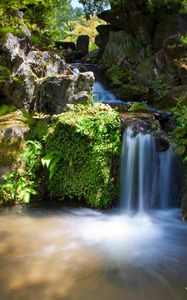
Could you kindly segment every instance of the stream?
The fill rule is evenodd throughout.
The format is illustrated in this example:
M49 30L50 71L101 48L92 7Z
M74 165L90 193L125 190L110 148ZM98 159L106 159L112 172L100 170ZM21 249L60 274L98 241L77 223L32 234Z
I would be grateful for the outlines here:
M186 264L187 260L187 235L186 224L180 220L180 211L175 209L163 211L153 210L148 214L141 213L133 216L123 214L119 211L100 212L88 209L65 210L59 209L28 208L1 213L0 218L1 223L0 238L0 299L5 300L57 299L66 300L143 300L147 299L158 300L186 300L187 272Z
M154 141L150 133L141 132L134 136L130 127L124 135L124 146L126 151L122 150L121 195L121 208L103 211L81 208L76 209L47 207L47 205L39 208L27 207L8 209L1 211L0 216L0 300L31 300L35 299L48 300L171 300L187 300L187 224L181 220L181 211L173 206L172 194L169 187L174 185L171 177L173 165L173 153L171 148L161 154L156 152ZM120 101L97 80L93 89L100 102L106 96L106 101Z

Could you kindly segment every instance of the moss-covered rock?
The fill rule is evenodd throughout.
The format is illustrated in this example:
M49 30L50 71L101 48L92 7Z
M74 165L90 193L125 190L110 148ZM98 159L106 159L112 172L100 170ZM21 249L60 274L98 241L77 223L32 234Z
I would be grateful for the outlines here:
M52 194L60 199L64 199L66 197L81 200L85 200L87 204L92 207L107 207L114 200L118 193L118 180L119 176L117 167L120 154L121 145L119 131L120 121L117 113L108 106L98 104L84 109L79 107L74 110L64 113L54 117L54 123L52 131L48 134L47 141L46 150L48 154L56 153L56 159L59 155L59 160L56 165L54 174L49 182L49 188Z
M19 157L20 153L23 149L25 144L24 142L26 133L27 133L29 129L27 125L25 124L23 115L20 111L16 111L0 117L0 175L3 175L4 171L9 170L13 168L18 164L19 164Z

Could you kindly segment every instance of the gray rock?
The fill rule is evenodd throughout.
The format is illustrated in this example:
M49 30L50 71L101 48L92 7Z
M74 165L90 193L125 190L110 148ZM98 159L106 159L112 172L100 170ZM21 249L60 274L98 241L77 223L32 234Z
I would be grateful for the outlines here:
M67 105L68 104L81 103L85 103L89 101L92 93L93 84L94 80L94 76L92 72L83 72L85 73L80 73L76 76L72 75L55 75L46 77L40 80L39 84L36 90L35 97L35 105L34 109L40 112L43 112L50 115L54 114L58 114L65 110Z

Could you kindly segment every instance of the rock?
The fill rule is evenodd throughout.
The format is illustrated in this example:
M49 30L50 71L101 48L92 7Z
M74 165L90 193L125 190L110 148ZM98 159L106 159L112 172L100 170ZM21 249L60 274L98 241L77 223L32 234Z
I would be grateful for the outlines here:
M164 16L163 20L157 25L156 31L154 37L154 48L157 49L157 50L162 48L163 44L164 41L169 37L176 34L183 35L187 34L187 23L186 18L179 14L176 14L172 15L168 15Z
M19 37L18 38L9 33L2 48L5 55L5 65L12 65L13 72L2 86L2 93L6 98L9 103L13 104L18 108L23 108L27 110L34 110L50 114L60 113L65 107L68 102L87 102L90 98L93 86L94 77L92 72L88 72L75 74L72 69L65 65L64 61L57 55L47 51L31 50L27 53L26 49L21 49Z
M131 18L131 21L133 32L137 39L138 40L143 44L141 45L150 45L152 41L152 36L154 25L153 19L149 16L145 15L140 11L135 11Z
M114 32L116 31L111 31L110 33L109 40L105 48L104 55L103 53L103 57L107 62L107 59L115 63L119 66L125 66L130 69L132 69L132 66L136 65L139 59L140 52L138 43L133 36L124 31L120 31Z
M15 64L19 65L23 62L24 58L24 50L21 49L20 43L20 39L16 36L15 37L12 33L8 33L6 37L5 41L0 47L1 52L7 56L8 60L11 65Z
M76 46L74 42L62 41L56 41L55 44L56 48L59 49L66 49L66 50L70 49L74 51L76 50Z
M161 152L165 151L169 149L170 145L169 141L168 136L165 131L159 130L154 133L155 140L157 151Z
M82 62L93 63L97 63L99 58L101 57L101 52L99 48L94 50L93 50L88 53L82 60Z
M89 103L92 95L93 86L94 80L94 76L93 72L85 72L79 74L72 90L72 94L69 99L68 102L71 103Z
M13 169L19 166L20 162L19 154L23 151L25 144L25 138L29 130L28 126L25 124L23 115L20 111L16 111L8 114L4 116L0 117L0 174L1 178L6 173L12 169Z
M186 84L187 82L187 45L183 42L182 41L180 36L178 35L173 35L168 38L163 42L163 46L166 53L169 58L179 69L179 74L181 81L182 84Z
M122 87L113 89L113 91L121 100L128 101L145 101L146 97L149 92L149 88L146 87L142 85L133 85L128 84L124 85Z
M91 96L93 85L94 80L94 76L92 72L83 72L85 73L80 73L76 76L72 75L57 75L49 76L41 80L36 90L35 97L35 105L34 109L39 112L43 112L46 114L58 114L65 110L67 104L72 103L70 104L79 103L84 103L88 102Z
M115 30L122 30L127 32L130 33L132 32L130 18L123 10L106 10L97 15L99 18L105 21L109 24L110 24L114 31Z
M77 50L80 54L83 57L87 55L89 51L89 36L87 35L79 35L77 40L76 47L77 45Z
M174 87L165 94L162 98L162 100L160 106L162 108L169 108L173 107L177 105L178 101L181 101L181 104L186 105L187 105L187 85L182 85L184 86L178 86Z
M74 79L73 75L66 76L62 75L56 76L58 75L53 75L55 76L50 76L46 77L40 81L38 86L35 92L35 101L34 110L45 113L46 114L57 114L63 111L68 100L71 94L71 87L73 83Z
M65 64L64 62L58 55L50 53L46 51L38 51L34 50L36 51L30 51L26 57L26 60L30 67L33 73L39 78L49 76L56 74L60 74L64 72L65 70Z
M112 29L113 28L109 25L100 25L96 27L97 31L98 31L99 35L96 36L95 41L96 45L101 49L104 49L109 39L110 32Z
M8 80L6 82L3 88L3 92L6 96L9 102L16 106L18 108L24 108L28 111L31 107L34 94L37 83L37 76L33 73L31 68L27 62L23 62L20 66L16 71L12 73Z

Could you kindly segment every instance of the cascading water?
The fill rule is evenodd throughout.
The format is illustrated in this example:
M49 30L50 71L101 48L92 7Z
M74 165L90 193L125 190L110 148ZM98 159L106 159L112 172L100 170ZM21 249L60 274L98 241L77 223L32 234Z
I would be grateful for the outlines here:
M171 197L170 191L171 183L171 173L172 157L173 153L171 148L163 152L157 152L154 136L149 132L139 131L138 133L135 131L133 126L127 128L124 134L123 141L121 169L121 202L122 210L128 212L135 210L139 212L143 212L148 209L153 207L160 208L168 208Z

